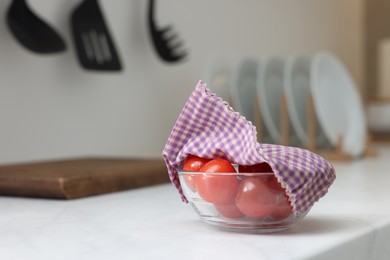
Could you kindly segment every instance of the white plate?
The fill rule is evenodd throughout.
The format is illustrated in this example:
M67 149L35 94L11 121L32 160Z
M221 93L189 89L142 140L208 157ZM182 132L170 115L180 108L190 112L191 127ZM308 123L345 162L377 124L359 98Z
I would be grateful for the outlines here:
M230 85L232 82L232 67L231 63L227 59L221 58L217 58L210 62L204 74L204 81L209 89L219 97L226 101L230 102Z
M256 93L256 83L258 64L257 60L249 59L244 59L238 66L234 74L233 84L231 86L231 92L232 96L233 106L237 111L249 121L253 121L254 104L254 100Z
M307 107L308 102L308 98L311 92L310 83L311 85L311 75L310 71L311 65L311 58L306 55L302 54L289 57L286 62L284 73L284 89L290 118L294 131L298 137L301 144L308 145ZM317 122L316 141L316 147L325 149L329 147L329 142L320 125Z
M265 60L259 68L259 77L257 83L257 88L259 99L260 107L264 121L266 127L268 132L275 143L279 143L281 141L280 124L280 100L284 90L283 83L285 61L282 58L277 56L273 56Z
M312 82L311 86L315 109L320 123L332 145L337 145L339 137L343 137L343 150L348 154L354 157L360 156L364 152L367 130L367 126L362 102L356 86L347 70L340 60L334 55L328 52L320 52L314 56L311 69L312 77Z

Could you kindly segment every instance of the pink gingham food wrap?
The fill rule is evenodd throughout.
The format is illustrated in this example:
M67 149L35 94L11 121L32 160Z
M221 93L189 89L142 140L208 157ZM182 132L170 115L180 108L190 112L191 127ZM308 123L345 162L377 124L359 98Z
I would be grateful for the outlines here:
M240 165L251 165L264 162L269 164L278 180L285 189L291 203L294 214L298 215L307 213L313 205L317 201L327 193L329 187L335 179L335 171L331 164L323 158L309 151L300 148L271 144L257 143L256 128L243 117L236 112L224 101L209 91L203 82L199 81L180 114L174 126L163 150L163 157L167 166L170 179L182 197L183 201L187 202L179 181L177 169L179 169L190 154L206 158L223 158Z

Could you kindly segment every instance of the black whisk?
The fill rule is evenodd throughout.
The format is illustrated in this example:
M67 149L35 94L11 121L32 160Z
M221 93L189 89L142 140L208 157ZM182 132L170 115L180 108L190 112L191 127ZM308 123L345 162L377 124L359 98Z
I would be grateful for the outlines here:
M181 41L177 40L178 36L172 33L173 29L172 26L167 26L161 29L157 26L154 18L156 13L154 12L155 6L154 0L149 0L148 17L148 22L151 38L157 53L162 60L173 63L182 60L187 56L187 52L183 51L184 50L178 51L183 45Z

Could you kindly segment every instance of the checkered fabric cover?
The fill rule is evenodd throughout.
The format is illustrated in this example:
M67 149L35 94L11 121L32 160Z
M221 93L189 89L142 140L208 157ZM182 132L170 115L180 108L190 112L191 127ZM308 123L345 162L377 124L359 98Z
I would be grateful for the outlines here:
M224 101L209 91L204 83L200 81L187 101L174 126L163 151L163 157L167 166L170 179L179 192L183 200L187 202L181 188L177 172L189 154L207 158L224 158L233 163L244 165L252 165L257 163L266 162L271 166L277 179L285 189L293 208L293 212L298 215L307 213L316 201L325 195L335 178L335 171L331 164L321 157L304 149L271 144L263 144L257 142L256 128L243 117L236 112Z

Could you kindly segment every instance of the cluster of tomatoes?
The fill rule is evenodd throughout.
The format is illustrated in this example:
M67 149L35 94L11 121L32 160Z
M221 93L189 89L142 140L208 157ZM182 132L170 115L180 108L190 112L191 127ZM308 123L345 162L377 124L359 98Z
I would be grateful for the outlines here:
M238 165L238 172L236 170L229 161L221 158L212 159L208 159L190 155L185 162L182 170L196 172L213 173L238 173L236 174L223 174L185 174L184 177L186 183L189 188L197 192L202 199L213 204L220 214L229 218L240 218L246 216L255 218L270 216L277 220L283 219L291 215L292 209L285 191L281 186L274 175L266 174L253 175L247 176L239 175L239 173L272 173L272 169L267 163L263 163L247 166Z

